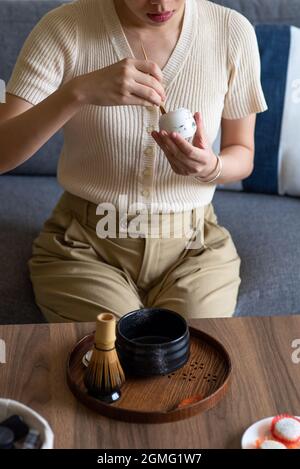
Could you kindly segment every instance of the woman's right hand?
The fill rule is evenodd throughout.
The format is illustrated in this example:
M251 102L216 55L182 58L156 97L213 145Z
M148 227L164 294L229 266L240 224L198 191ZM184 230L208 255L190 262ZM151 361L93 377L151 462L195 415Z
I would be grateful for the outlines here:
M78 76L73 79L76 90L82 102L86 104L105 106L134 105L142 105L146 106L153 105L160 105L165 99L165 93L162 85L163 79L163 75L159 66L152 61L140 60L132 58L125 58L117 63L89 73Z

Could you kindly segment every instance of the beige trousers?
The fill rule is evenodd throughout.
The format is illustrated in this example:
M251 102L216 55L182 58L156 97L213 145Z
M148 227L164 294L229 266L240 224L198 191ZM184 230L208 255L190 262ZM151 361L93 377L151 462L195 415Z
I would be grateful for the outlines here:
M179 218L175 213L171 221L171 237L167 238L163 237L160 231L158 236L147 236L120 238L118 225L115 237L100 238L96 231L97 222L103 219L104 215L96 215L96 205L66 192L61 197L38 237L34 240L32 256L28 263L36 301L48 322L87 321L95 321L96 315L103 311L109 311L120 317L128 312L144 307L160 307L174 310L186 318L217 317L232 316L235 309L240 281L240 260L229 232L223 227L218 225L212 203L202 208L202 215L195 216L195 210L187 213L191 220L191 229L202 229L201 243L192 248L187 248L187 243L195 238L195 232L178 237Z

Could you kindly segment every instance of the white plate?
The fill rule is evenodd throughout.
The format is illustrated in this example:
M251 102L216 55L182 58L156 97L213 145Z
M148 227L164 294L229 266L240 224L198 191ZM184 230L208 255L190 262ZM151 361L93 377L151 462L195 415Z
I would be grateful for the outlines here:
M242 437L241 444L242 449L256 449L256 442L258 439L262 439L267 436L271 434L270 430L272 419L275 417L269 417L258 421L251 425L244 433Z

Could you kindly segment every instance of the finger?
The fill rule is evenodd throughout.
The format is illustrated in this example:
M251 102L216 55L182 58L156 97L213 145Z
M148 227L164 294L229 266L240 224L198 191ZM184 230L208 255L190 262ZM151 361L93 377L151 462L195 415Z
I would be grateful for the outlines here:
M180 135L180 134L172 132L173 133L169 134L172 141L176 144L179 151L187 158L191 161L195 162L200 164L205 162L205 156L202 152L204 151L200 148L196 148Z
M174 141L170 138L168 133L165 131L163 131L159 134L162 140L165 144L169 150L174 156L177 159L182 160L181 155L178 154L182 152L180 150Z
M200 113L196 112L194 116L195 122L196 120L197 129L193 139L193 145L198 147L199 148L204 149L204 142L202 132L202 126Z
M165 154L169 157L170 155L171 157L170 152L167 146L158 132L152 132L152 135L153 137L156 141Z
M177 150L175 154L179 160L179 161L184 162L185 167L189 169L192 172L196 172L201 171L202 167L206 164L207 158L207 150L196 148L191 145L179 134L172 132L169 136L172 141L176 144ZM191 152L189 151L191 146Z
M210 143L208 138L201 113L197 113L199 114L201 129L201 133L204 146L206 149L209 148Z
M133 93L131 93L128 97L128 105L132 105L132 104L136 105L147 106L153 105L154 106L158 106L158 104L151 102L151 103L147 100L146 99L142 99L141 97L136 95ZM131 98L134 98L134 102L133 104L133 99ZM126 105L127 103L125 102L124 104Z
M171 159L176 161L177 165L179 165L185 175L190 174L201 171L202 167L204 164L205 160L202 161L198 158L190 158L185 155L172 140L167 134L168 133L162 130L163 137L162 135L161 140L165 142L165 144L169 150Z
M132 85L129 87L129 91L133 94L138 96L142 99L143 99L147 101L149 106L149 102L153 104L160 106L162 102L162 98L161 97L153 88L139 84L134 81Z
M161 97L162 101L166 99L166 95L163 87L161 83L156 79L152 76L139 71L140 70L136 70L135 76L133 77L136 83L136 84L143 85L150 88L155 90L157 94Z
M157 132L152 132L152 134L154 138L162 149L168 160L170 165L175 173L178 174L184 175L188 174L187 169L185 166L183 161L175 157L174 155L169 149L167 145L163 140L162 136Z
M163 82L163 74L160 68L155 62L148 60L141 60L135 59L134 62L136 69L140 70L140 71L151 75L155 78L161 83Z
M166 149L167 149L168 153L177 159L179 159L177 154L175 153L178 153L178 148L176 148L176 146L169 138L166 131L163 131L158 133L160 140Z
M208 147L208 142L204 126L202 117L200 113L196 112L194 116L197 125L197 129L193 142L194 145L198 147L203 149L207 149Z
M158 145L160 146L160 142L158 134L156 131L152 131L154 132L151 132L151 135Z

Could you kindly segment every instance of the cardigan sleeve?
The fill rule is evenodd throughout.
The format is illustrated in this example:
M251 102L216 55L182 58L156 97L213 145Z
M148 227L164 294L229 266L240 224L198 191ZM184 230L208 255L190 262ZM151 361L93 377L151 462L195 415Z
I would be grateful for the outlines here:
M268 109L262 88L261 81L261 66L259 49L255 29L247 18L235 10L231 10L229 18L228 51L228 89L225 96L222 117L226 119L237 119L245 117L250 114L262 112Z
M10 78L6 87L7 92L22 98L35 105L57 90L63 82L68 81L72 74L76 59L76 24L73 17L64 13L63 5L50 11L43 16L28 35L19 53Z

